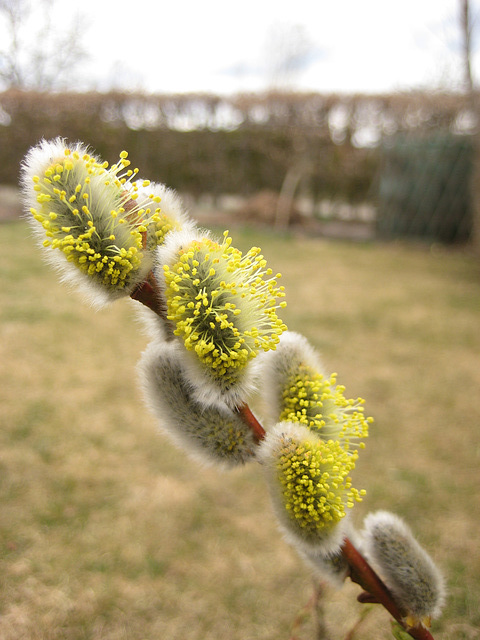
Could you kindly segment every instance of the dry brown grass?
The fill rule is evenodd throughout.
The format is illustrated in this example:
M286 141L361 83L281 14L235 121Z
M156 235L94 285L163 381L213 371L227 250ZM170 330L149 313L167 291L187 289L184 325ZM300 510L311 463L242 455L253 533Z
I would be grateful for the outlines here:
M44 267L22 222L0 226L0 373L1 438L0 457L0 639L5 640L152 640L289 639L292 622L312 594L309 573L277 534L259 469L254 465L230 473L198 468L158 434L132 382L136 360L148 341L133 318L132 303L124 301L96 314L58 283L54 274ZM443 618L434 625L435 636L443 640L479 639L480 554L478 549L479 425L480 288L478 266L467 254L436 248L432 250L395 245L355 245L236 232L233 240L243 248L259 243L273 268L283 271L289 305L284 316L290 328L304 333L322 351L327 369L336 370L350 395L366 397L368 412L376 418L369 443L356 468L356 485L368 488L367 499L352 514L358 524L369 509L388 508L405 517L448 575L450 596ZM342 638L362 607L355 602L356 586L348 584L339 592L328 591L327 622L335 638ZM375 608L357 639L388 638L388 614ZM308 622L299 635L304 640L313 639L312 625Z

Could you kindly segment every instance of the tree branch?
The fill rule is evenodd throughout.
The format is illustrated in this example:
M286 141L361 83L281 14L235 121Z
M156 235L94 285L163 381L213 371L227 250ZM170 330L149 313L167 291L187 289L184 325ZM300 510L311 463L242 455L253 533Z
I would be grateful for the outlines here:
M434 640L428 629L421 625L410 627L405 622L407 612L401 610L390 591L366 560L358 551L347 537L342 546L341 550L349 566L351 580L361 586L367 592L359 596L359 601L366 603L374 602L382 605L407 632L416 640ZM150 272L146 280L132 292L131 298L140 302L152 310L161 318L166 321L166 313L165 304L162 298L158 284L152 271ZM248 404L244 403L237 408L237 412L253 432L255 441L258 445L266 437L266 432L251 410Z
M410 627L405 623L407 612L401 610L395 601L393 596L387 587L380 578L354 546L350 540L346 538L342 546L342 552L348 563L350 568L350 577L352 581L360 585L373 599L363 598L363 602L375 602L381 604L410 635L416 640L434 640L428 629L421 625Z
M265 437L266 433L263 427L258 421L249 407L246 403L243 404L236 410L245 422L251 429L253 433L256 443L259 444Z
M160 294L160 290L158 284L152 271L150 271L145 281L138 285L130 295L131 298L140 302L153 311L163 320L167 321L165 304Z

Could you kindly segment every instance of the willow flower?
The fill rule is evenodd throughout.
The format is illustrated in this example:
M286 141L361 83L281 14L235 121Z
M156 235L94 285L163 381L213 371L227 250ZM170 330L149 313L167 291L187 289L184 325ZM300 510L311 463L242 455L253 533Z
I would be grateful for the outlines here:
M219 464L223 466L232 466L244 463L254 458L256 447L252 431L240 417L238 413L232 410L223 402L205 404L197 401L192 393L192 388L185 376L179 345L173 342L166 343L158 341L150 344L142 355L138 369L146 403L158 420L160 428L168 434L181 450L191 454L194 458L208 464Z
M263 359L265 380L266 411L271 422L286 421L302 424L319 435L322 440L327 441L331 439L341 441L348 451L352 445L364 447L362 440L368 436L368 426L374 420L364 415L363 398L351 399L345 397L345 387L337 384L337 377L335 373L328 376L324 374L316 352L302 335L292 332L285 332L275 352L269 354Z
M343 530L339 525L346 516L346 509L353 507L355 502L361 501L364 491L360 491L352 486L350 474L354 467L357 454L349 455L338 441L323 441L318 435L299 423L283 422L275 426L266 436L260 447L259 459L264 463L273 504L280 525L290 543L302 550L312 552L320 552L324 555L337 552L343 538Z
M444 580L439 570L429 555L417 541L404 521L394 514L384 511L378 511L367 516L364 522L363 539L367 556L383 578L401 606L407 613L406 623L411 627L421 623L429 627L432 618L439 617L445 598Z
M141 182L141 186L139 182L135 185L138 189L140 200L146 202L149 200L153 203L155 214L150 230L153 236L151 240L154 246L161 246L164 242L168 234L172 231L188 230L192 232L195 226L194 222L190 219L185 210L181 199L175 191L169 188L165 184L146 181Z
M177 222L160 210L160 195L145 192L150 182L135 180L139 169L129 169L128 152L122 150L118 163L109 168L108 164L89 152L81 142L69 146L62 138L49 141L44 140L28 152L22 166L21 184L30 219L48 251L50 260L62 273L65 278L79 282L78 274L83 276L80 282L87 285L90 296L99 305L111 299L129 295L144 280L154 263L154 251L168 232L177 226Z
M247 365L262 351L275 350L280 335L286 328L277 315L278 308L286 305L276 300L285 296L283 289L276 283L281 274L273 276L258 248L254 247L244 255L231 245L231 239L225 231L223 241L217 242L205 234L172 234L158 255L164 266L165 295L168 311L168 320L174 325L174 333L182 342L190 357L191 380L196 386L200 397L222 397L233 405L240 402L250 384Z

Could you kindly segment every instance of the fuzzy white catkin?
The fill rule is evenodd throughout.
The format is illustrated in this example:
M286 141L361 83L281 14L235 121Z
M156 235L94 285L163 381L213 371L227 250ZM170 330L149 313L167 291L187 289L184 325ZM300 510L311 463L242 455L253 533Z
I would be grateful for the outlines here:
M194 350L182 348L178 353L181 359L185 377L191 386L192 393L197 401L201 404L212 402L226 403L229 407L234 408L241 405L256 392L259 384L259 364L255 361L250 361L247 366L241 367L237 370L234 383L228 382L216 376L214 370L202 363ZM192 228L188 225L180 231L170 233L162 246L157 249L157 264L154 272L164 299L168 298L166 292L167 288L164 275L164 266L172 266L178 259L181 253L194 242L200 243L207 238L213 240L209 230ZM185 337L179 337L178 342L183 343Z
M145 279L155 263L157 245L162 243L171 230L192 227L178 196L164 185L151 183L147 180L132 180L138 170L128 170L127 152L120 153L120 162L109 168L81 142L70 144L62 137L51 140L43 140L29 150L22 163L20 181L27 218L44 251L44 256L60 275L61 279L79 289L94 307L99 308L119 298L128 297Z
M275 351L268 352L260 355L260 362L263 382L262 389L262 410L265 414L265 419L268 424L276 424L283 409L283 391L288 380L297 370L300 365L306 365L319 372L323 370L320 360L314 349L303 335L292 331L286 331L282 335Z
M189 216L185 208L182 200L175 190L171 189L162 183L150 182L148 186L139 188L140 198L143 197L147 198L153 196L160 198L159 206L162 214L166 215L178 224L179 228L191 231L196 227L195 223Z
M366 516L362 534L366 555L385 581L401 606L417 621L438 617L445 601L445 590L443 577L431 558L415 539L409 527L397 516L386 511L379 511Z
M318 549L300 550L296 549L304 561L313 571L319 578L327 582L338 589L342 587L349 571L349 567L348 563L340 549L340 543L337 549L326 553L321 545ZM343 531L342 523L339 523L337 533L339 534Z
M150 344L142 355L138 368L146 404L158 419L160 428L167 433L178 447L201 462L229 467L245 463L254 457L256 449L253 433L239 415L224 403L217 402L208 404L199 402L192 393L192 388L186 377L179 352L181 348L174 342L167 343L158 341Z
M347 560L342 552L341 546L347 537L357 549L361 550L361 538L353 524L348 514L337 526L338 545L336 549L331 549L326 553L321 545L318 549L299 551L299 554L307 565L312 569L315 575L328 583L339 590L343 585L347 576L349 575L350 567Z
M64 157L64 150L68 145L72 152L76 152L81 156L89 152L88 146L80 142L72 144L68 144L64 138L58 137L51 140L42 139L37 145L30 148L21 164L20 183L24 203L26 208L38 206L36 192L31 189L34 175L42 175L47 166L52 163L55 159ZM99 161L99 158L95 158Z
M22 163L20 175L20 185L23 203L26 213L32 208L38 207L37 192L32 188L34 175L42 176L46 168L55 160L64 157L65 150L68 146L72 153L77 153L80 157L89 153L89 147L81 142L69 143L63 138L59 137L51 140L42 139L37 145L30 148ZM57 251L43 251L43 257L46 261L58 274L62 282L78 290L85 299L95 308L99 309L111 302L114 298L123 296L123 292L117 292L113 294L84 274L80 273L76 267L67 261L62 253ZM43 227L36 222L29 213L26 217L40 246L46 237ZM98 163L102 162L96 155L90 154Z
M258 457L264 468L274 512L277 518L278 526L287 542L301 554L327 557L338 552L343 541L344 536L341 523L326 523L326 526L315 526L311 528L303 529L292 517L291 512L286 506L284 493L279 477L278 461L286 443L290 442L300 445L306 441L319 442L320 440L317 435L313 434L303 425L283 422L277 425L267 432L265 439L260 443Z

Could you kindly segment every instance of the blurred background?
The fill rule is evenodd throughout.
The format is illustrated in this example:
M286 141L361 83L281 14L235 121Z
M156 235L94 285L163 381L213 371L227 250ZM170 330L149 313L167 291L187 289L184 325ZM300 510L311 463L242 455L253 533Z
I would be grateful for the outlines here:
M4 216L10 211L20 162L27 149L41 138L60 135L73 140L84 140L111 163L124 147L145 176L168 184L183 195L190 209L208 223L240 220L266 224L281 229L293 225L321 235L392 238L403 236L445 242L465 242L474 238L475 184L475 137L478 123L475 86L480 4L471 0L454 0L393 3L366 1L271 3L244 2L240 10L219 2L139 2L133 7L110 1L73 0L67 4L48 0L1 0L0 11L0 161L1 208Z
M339 593L326 588L323 604L327 629L323 631L321 608L304 607L312 598L312 576L277 533L260 469L255 465L226 474L196 466L170 445L144 407L135 382L135 364L148 339L134 318L134 304L124 299L96 314L68 291L44 262L22 215L18 191L19 164L29 147L44 138L80 139L112 164L124 148L142 176L178 189L193 217L208 228L230 229L234 244L243 250L259 244L273 270L282 272L289 305L282 316L290 329L305 334L352 397L366 397L366 412L376 419L355 471L354 486L367 488L367 498L354 509L352 521L359 526L368 510L389 509L404 517L447 575L449 596L444 615L432 627L436 640L480 639L480 554L478 543L480 336L480 230L478 76L480 68L480 0L359 0L230 3L222 1L0 0L0 639L5 640L256 640L381 640L391 637L387 613L356 604L357 589L348 583Z

